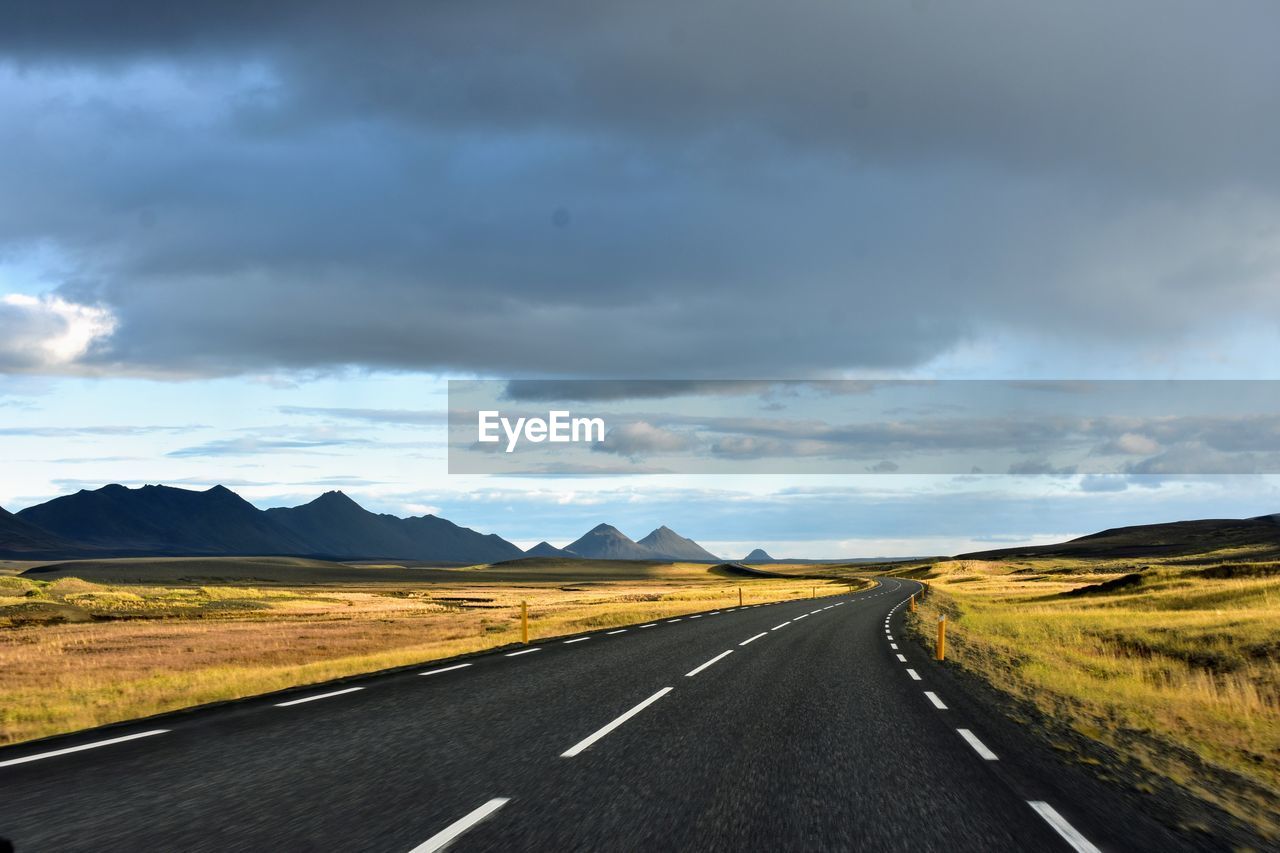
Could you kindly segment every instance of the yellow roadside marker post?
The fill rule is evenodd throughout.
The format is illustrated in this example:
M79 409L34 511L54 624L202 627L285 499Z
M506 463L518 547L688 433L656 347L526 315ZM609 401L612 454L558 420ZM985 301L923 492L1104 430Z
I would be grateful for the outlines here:
M913 593L910 598L910 604L909 608L910 612L916 612L917 610L915 595Z
M946 615L940 615L938 621L938 629L936 650L935 657L937 661L945 661L946 637Z
M521 601L521 620L522 642L527 645L529 641L528 616L528 610L527 601Z
M743 607L743 595L742 588L740 587L738 588L739 602L739 607Z

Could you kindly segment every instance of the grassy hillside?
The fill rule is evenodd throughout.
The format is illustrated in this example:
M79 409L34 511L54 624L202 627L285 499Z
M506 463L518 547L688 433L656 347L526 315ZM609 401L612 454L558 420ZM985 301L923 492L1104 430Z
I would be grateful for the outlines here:
M521 600L529 603L532 638L544 638L736 605L740 590L748 603L845 592L849 584L775 578L725 577L703 564L534 559L471 567L420 567L411 563L345 564L287 558L160 558L83 561L47 567L0 563L0 744L23 740L181 708L517 643Z
M1183 557L1213 559L1249 557L1255 559L1280 559L1280 515L1245 519L1207 519L1115 528L1061 543L996 550L959 555L958 559L1006 559L1024 557L1065 557L1110 559L1151 557L1156 558Z
M1036 557L998 560L959 559L895 572L930 581L933 593L914 620L919 638L932 648L939 612L949 616L949 660L1039 709L1050 724L1060 724L1132 762L1130 783L1153 793L1169 781L1220 807L1275 839L1280 835L1280 561L1243 559L1237 542L1227 549L1160 559ZM1085 752L1075 756L1086 763L1098 760Z

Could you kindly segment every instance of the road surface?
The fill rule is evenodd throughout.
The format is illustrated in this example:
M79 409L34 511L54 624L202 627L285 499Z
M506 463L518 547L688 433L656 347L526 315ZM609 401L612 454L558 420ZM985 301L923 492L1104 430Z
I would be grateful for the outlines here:
M702 850L1014 851L1175 850L1182 843L1073 767L1055 764L1027 735L968 696L946 671L900 633L906 598L919 584L890 578L861 593L726 610L566 638L436 666L343 682L0 750L0 833L20 853L121 850L369 850Z

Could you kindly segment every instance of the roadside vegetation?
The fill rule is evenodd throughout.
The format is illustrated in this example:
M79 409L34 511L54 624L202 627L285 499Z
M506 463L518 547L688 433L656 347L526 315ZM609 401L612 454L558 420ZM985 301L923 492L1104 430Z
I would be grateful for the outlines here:
M1171 559L1132 560L1046 558L946 561L892 572L927 581L932 591L911 621L917 638L932 650L939 614L948 616L948 661L982 677L991 685L1033 705L1049 718L1135 762L1145 792L1166 779L1251 824L1267 837L1280 840L1280 561L1250 559L1249 552L1240 549ZM1077 754L1077 761L1094 763L1088 754Z
M452 569L229 559L102 561L62 566L51 576L17 574L26 565L0 569L0 745L198 705L519 643L521 601L528 601L531 640L636 623L738 604L740 588L746 604L847 592L851 583L735 576L697 564L591 563L550 559ZM325 582L342 572L342 583ZM134 582L100 580L131 577Z

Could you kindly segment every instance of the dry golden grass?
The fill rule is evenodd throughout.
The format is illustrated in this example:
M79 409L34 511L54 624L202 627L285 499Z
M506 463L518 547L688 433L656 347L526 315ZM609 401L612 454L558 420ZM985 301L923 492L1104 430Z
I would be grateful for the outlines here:
M519 642L519 602L528 601L533 639L640 622L737 604L740 587L747 603L780 600L847 591L846 583L722 577L699 565L621 565L548 562L504 570L472 569L424 573L421 583L375 581L364 585L113 585L66 577L45 581L0 575L0 743L10 743L191 706L398 666L416 664Z
M1135 757L1149 771L1172 780L1252 824L1271 838L1280 838L1280 575L1277 564L1214 562L1194 564L1044 559L1012 562L954 561L936 564L925 575L935 592L914 619L918 635L932 648L938 613L948 614L948 659L977 673L996 686L1033 703L1079 732ZM1063 595L1072 590L1127 578L1124 585L1080 595Z

